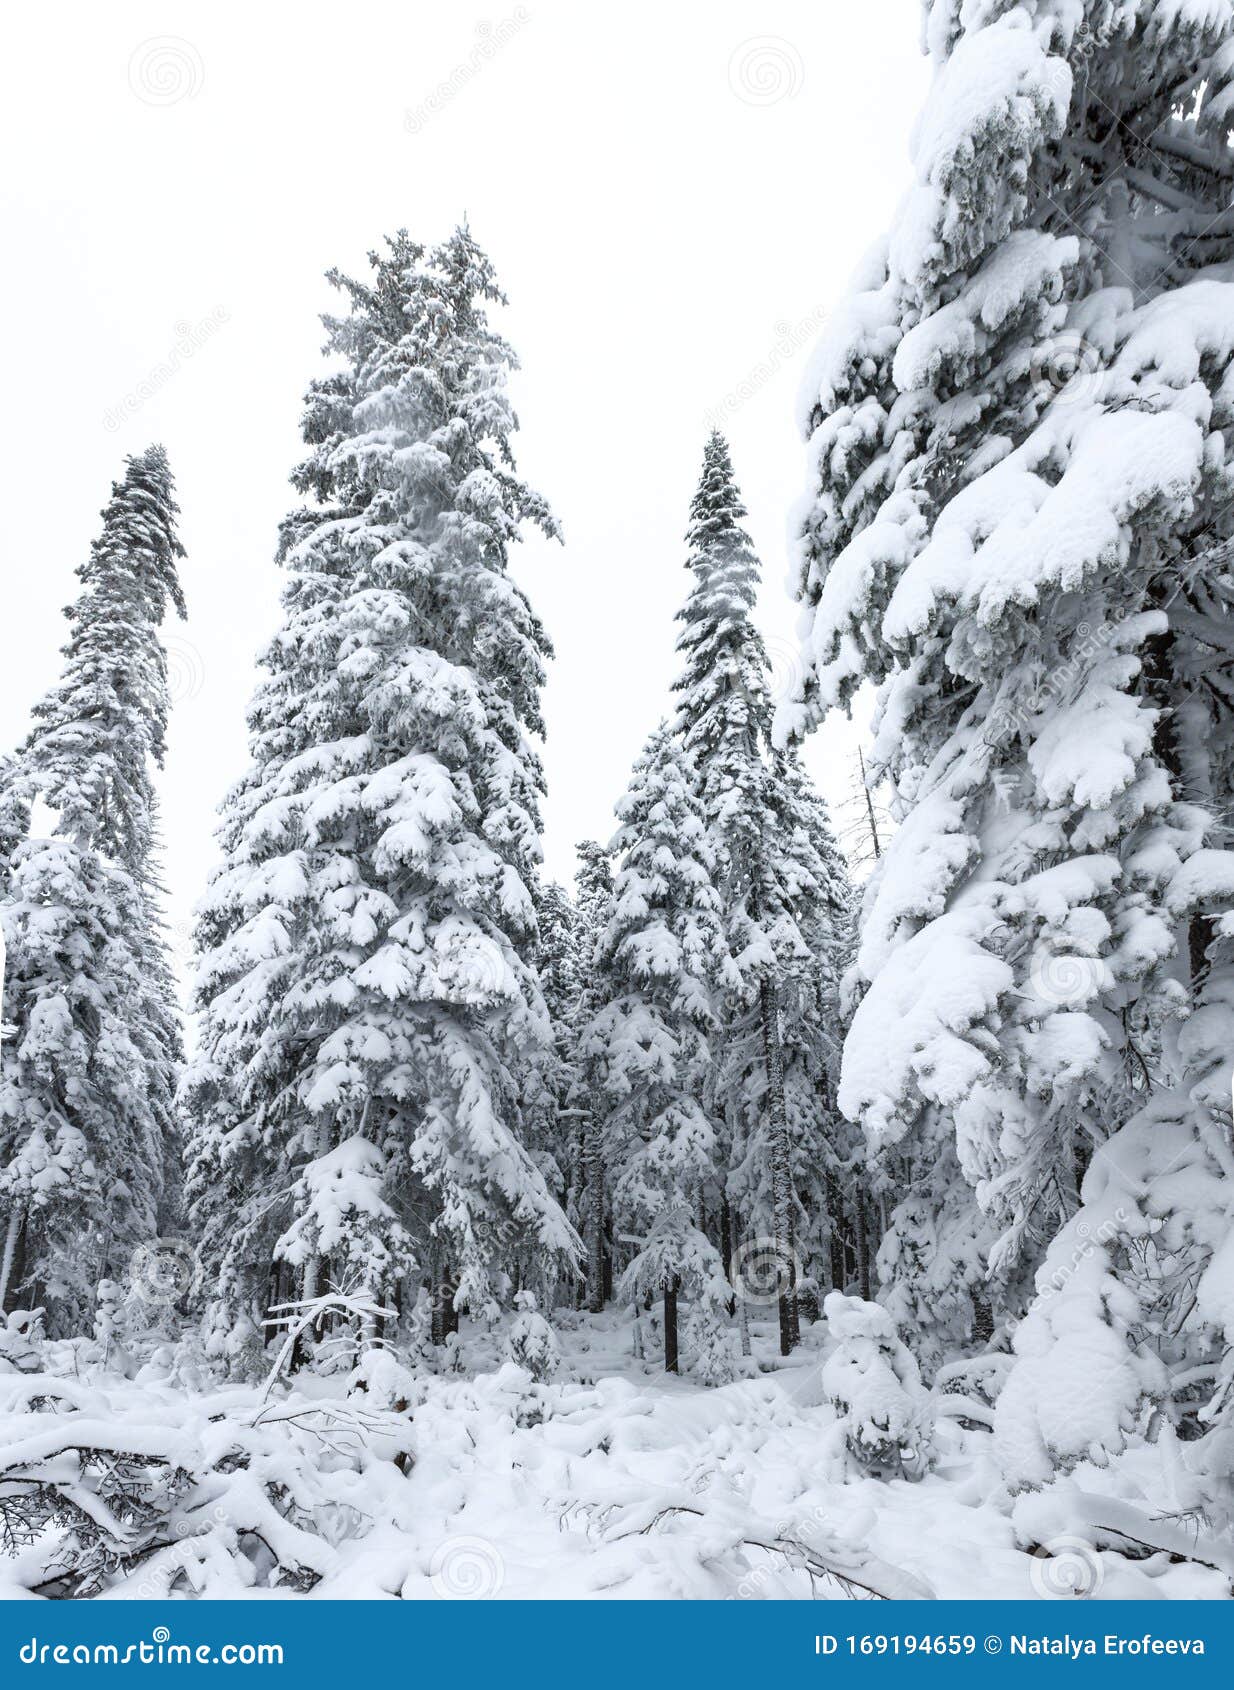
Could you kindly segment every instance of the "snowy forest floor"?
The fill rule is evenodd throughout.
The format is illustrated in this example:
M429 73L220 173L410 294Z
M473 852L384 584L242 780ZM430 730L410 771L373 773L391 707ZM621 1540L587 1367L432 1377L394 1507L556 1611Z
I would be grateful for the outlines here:
M65 1477L46 1431L77 1423L107 1427L114 1448L153 1452L196 1471L192 1503L164 1533L167 1544L128 1569L109 1566L100 1593L112 1597L285 1595L250 1552L237 1552L259 1505L236 1482L261 1473L295 1503L270 1518L294 1542L289 1556L312 1569L316 1598L401 1597L795 1599L880 1595L1032 1599L1078 1590L1105 1598L1218 1598L1230 1595L1229 1573L1142 1548L1125 1555L1065 1530L1079 1492L1133 1502L1148 1518L1169 1514L1157 1451L1130 1451L1118 1466L1078 1470L1043 1495L1011 1499L994 1471L989 1432L940 1413L934 1469L919 1481L874 1478L854 1471L819 1383L827 1325L806 1325L800 1350L782 1362L770 1324L755 1324L749 1376L711 1390L632 1358L629 1311L599 1315L557 1314L563 1362L551 1384L539 1385L501 1357L501 1335L464 1329L460 1352L469 1372L417 1378L403 1473L377 1438L357 1468L321 1430L291 1440L313 1418L309 1398L339 1398L339 1381L300 1376L264 1403L259 1387L223 1385L190 1391L171 1383L158 1352L130 1379L78 1367L68 1346L47 1346L54 1373L0 1378L0 1439L8 1480L16 1468ZM43 1588L63 1524L52 1523L0 1562L0 1597L24 1597ZM252 1448L255 1424L264 1440L244 1476L214 1457L239 1427ZM294 1465L304 1460L327 1488L309 1505Z

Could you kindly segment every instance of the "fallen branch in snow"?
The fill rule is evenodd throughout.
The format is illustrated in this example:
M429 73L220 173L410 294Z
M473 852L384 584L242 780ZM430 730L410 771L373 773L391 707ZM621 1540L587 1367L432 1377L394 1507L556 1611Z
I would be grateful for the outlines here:
M964 1422L971 1422L985 1429L992 1429L994 1420L994 1410L970 1396L954 1392L949 1392L935 1398L935 1415Z
M1023 1495L1015 1507L1014 1522L1018 1538L1031 1546L1046 1546L1063 1537L1084 1537L1093 1547L1167 1554L1172 1557L1210 1567L1234 1581L1234 1543L1202 1527L1197 1518L1192 1527L1182 1523L1180 1516L1150 1515L1128 1501L1079 1491Z
M696 1496L669 1499L662 1496L642 1503L608 1506L597 1511L596 1519L607 1543L655 1532L665 1521L687 1515L703 1520L710 1530L703 1560L714 1561L724 1552L752 1548L779 1558L790 1569L806 1572L813 1588L817 1579L832 1582L852 1599L933 1600L936 1594L926 1582L882 1560L860 1546L848 1544L828 1533L825 1546L811 1543L776 1524L729 1509L701 1507Z
M88 1389L75 1382L24 1376L0 1403L0 1533L9 1554L46 1543L46 1556L23 1556L22 1578L30 1589L55 1595L87 1596L124 1586L126 1594L236 1594L251 1587L307 1590L338 1567L337 1542L363 1534L391 1495L392 1462L408 1448L409 1423L349 1404L289 1399L243 1413L234 1393L193 1403L187 1414L181 1397L175 1421L157 1419L157 1403L143 1403L141 1418L121 1410L101 1388Z

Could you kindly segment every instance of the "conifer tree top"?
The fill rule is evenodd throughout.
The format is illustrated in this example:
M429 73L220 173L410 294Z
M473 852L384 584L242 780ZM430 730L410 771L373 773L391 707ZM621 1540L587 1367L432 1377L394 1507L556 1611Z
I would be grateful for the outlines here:
M166 452L160 444L130 458L102 513L103 529L77 573L83 589L65 612L71 626L62 678L34 710L35 725L22 752L23 771L60 815L59 830L64 836L93 840L104 852L137 867L148 852L154 831L153 769L163 761L169 712L166 657L157 633L170 605L183 618L185 605L176 562L185 555L176 533L178 510Z
M714 430L706 443L701 479L690 506L686 564L695 581L676 619L682 626L676 646L685 658L685 669L673 688L681 698L676 726L685 750L695 760L703 808L711 821L723 806L739 828L741 812L750 815L761 753L770 735L771 709L767 683L768 662L764 642L750 615L757 598L760 566L750 538L741 524L746 514L736 483L727 442Z

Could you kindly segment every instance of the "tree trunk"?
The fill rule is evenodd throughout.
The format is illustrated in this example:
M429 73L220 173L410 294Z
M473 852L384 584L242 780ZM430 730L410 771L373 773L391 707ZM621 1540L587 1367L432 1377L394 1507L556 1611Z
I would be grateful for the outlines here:
M585 1241L588 1249L587 1270L587 1305L590 1313L597 1314L603 1311L605 1299L604 1224L604 1170L600 1126L595 1110L589 1113L585 1127L585 1163L587 1218Z
M832 1172L826 1174L826 1190L829 1224L829 1259L831 1288L841 1292L845 1291L846 1281L843 1230L843 1206L838 1182Z
M862 787L865 800L873 851L876 860L881 860L881 846L874 809L867 779L863 753L859 746L858 755Z
M858 1192L856 1196L855 1213L857 1267L859 1295L868 1302L871 1297L871 1270L868 1225L864 1192Z
M789 1277L786 1289L790 1327L790 1347L795 1348L800 1342L800 1315L797 1267L796 1237L794 1219L790 1211L790 1218L788 1238L789 1248Z
M732 1222L732 1214L727 1195L721 1197L719 1216L720 1250L725 1272L731 1282L731 1264L733 1251ZM730 1317L734 1311L735 1298L730 1298L728 1308Z
M734 1302L738 1318L741 1356L748 1358L752 1355L752 1349L750 1335L748 1302L736 1282L735 1270L738 1257L741 1229L741 1218L738 1212L729 1210L729 1225L731 1253L725 1264L729 1281L734 1287Z
M0 1313L8 1313L10 1306L10 1292L13 1281L13 1270L19 1236L22 1224L22 1212L15 1201L9 1215L0 1267Z
M664 1355L665 1370L674 1373L678 1372L678 1348L677 1289L676 1284L670 1286L666 1284L663 1293Z
M320 1270L320 1258L313 1254L305 1264L302 1273L299 1301L306 1303L312 1301L318 1294ZM307 1341L310 1329L306 1328L297 1335L293 1348L289 1364L289 1372L296 1373L306 1362Z
M439 1347L444 1344L451 1331L452 1295L449 1271L442 1259L437 1257L432 1264L430 1339L432 1344Z
M791 1165L784 1089L783 1056L780 1041L777 1010L770 980L764 977L760 984L760 1019L768 1092L767 1096L770 1134L774 1246L780 1283L778 1302L781 1355L788 1356L795 1345L795 1270L792 1253L792 1204Z

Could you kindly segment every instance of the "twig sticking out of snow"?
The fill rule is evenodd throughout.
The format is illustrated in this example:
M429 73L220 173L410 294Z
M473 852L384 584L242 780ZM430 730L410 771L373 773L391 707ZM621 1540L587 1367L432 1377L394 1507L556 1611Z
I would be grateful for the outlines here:
M301 1336L311 1329L321 1332L332 1317L353 1320L359 1330L375 1331L377 1320L396 1317L396 1311L380 1305L363 1289L351 1290L331 1285L326 1293L312 1298L273 1306L264 1325L285 1330L285 1338L265 1383L262 1395L263 1401L267 1399L289 1361Z

